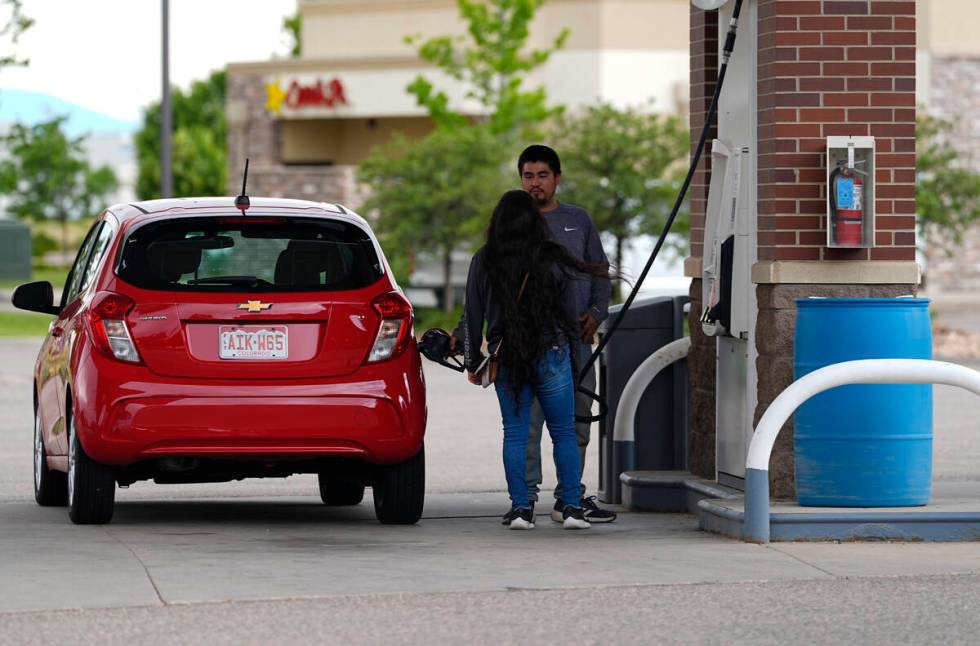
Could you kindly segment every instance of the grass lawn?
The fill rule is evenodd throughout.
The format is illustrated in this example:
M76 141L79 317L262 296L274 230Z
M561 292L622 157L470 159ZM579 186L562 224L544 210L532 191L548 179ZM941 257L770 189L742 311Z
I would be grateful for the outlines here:
M52 267L34 267L32 271L32 277L29 279L0 279L0 289L12 289L24 283L36 281L46 281L51 282L57 293L63 286L65 279L70 268Z
M54 317L50 315L27 312L0 312L0 337L22 337L43 336L47 334L49 325Z

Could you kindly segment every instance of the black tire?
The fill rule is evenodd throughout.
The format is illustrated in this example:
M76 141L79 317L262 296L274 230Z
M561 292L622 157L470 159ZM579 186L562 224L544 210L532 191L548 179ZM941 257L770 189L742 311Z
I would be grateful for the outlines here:
M424 504L425 470L424 447L416 456L402 463L380 467L373 489L375 511L377 519L384 524L415 524L421 517Z
M71 521L76 524L105 524L110 522L113 516L115 487L115 472L112 467L94 461L85 452L78 437L73 419L69 419L68 513Z
M318 476L319 491L323 503L328 506L349 506L358 505L363 499L365 488L363 484L353 481L335 478L321 472Z
M34 490L36 503L41 506L66 506L68 498L67 473L50 469L47 464L46 455L46 449L43 442L38 412L35 407L34 436Z

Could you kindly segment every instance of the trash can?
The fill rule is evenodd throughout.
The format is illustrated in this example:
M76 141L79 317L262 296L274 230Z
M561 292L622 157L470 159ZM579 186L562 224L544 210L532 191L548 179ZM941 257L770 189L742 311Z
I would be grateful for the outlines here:
M14 220L0 218L0 278L22 280L26 282L31 279L32 271L32 245L30 228L24 223Z
M677 470L686 468L686 444L688 423L687 368L685 361L679 361L661 372L648 387L640 401L635 418L633 445L616 446L614 424L620 396L627 382L639 365L658 349L683 336L684 306L689 300L688 295L636 299L599 359L598 392L608 403L608 414L599 423L599 482L597 494L601 501L613 504L621 503L620 473L627 470ZM610 314L600 331L601 335L618 313L622 306L610 307Z
M930 497L932 464L932 385L886 384L857 384L837 387L814 396L796 410L794 443L796 487L799 503L804 506L879 507L926 505ZM931 327L926 298L810 298L797 300L794 375L795 380L819 368L849 360L885 358L931 359L932 350Z

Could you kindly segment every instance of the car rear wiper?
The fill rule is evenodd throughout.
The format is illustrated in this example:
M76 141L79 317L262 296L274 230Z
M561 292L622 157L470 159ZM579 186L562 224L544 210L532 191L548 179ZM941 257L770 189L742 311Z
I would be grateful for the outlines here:
M261 279L255 276L216 276L187 280L188 285L220 284L238 286L254 286L258 284Z

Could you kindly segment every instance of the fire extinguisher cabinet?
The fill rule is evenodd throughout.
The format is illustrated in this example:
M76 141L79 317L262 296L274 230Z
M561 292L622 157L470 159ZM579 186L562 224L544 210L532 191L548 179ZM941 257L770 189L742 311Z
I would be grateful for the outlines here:
M874 137L864 136L829 136L827 140L826 183L827 221L827 246L833 248L866 248L874 246L875 232L875 146Z
M794 453L796 490L800 506L886 507L926 505L930 497L932 465L932 384L856 384L837 387L811 397L795 411ZM931 359L932 343L928 299L902 297L898 298L809 298L797 300L794 379L800 378L824 366L851 360L888 358Z

